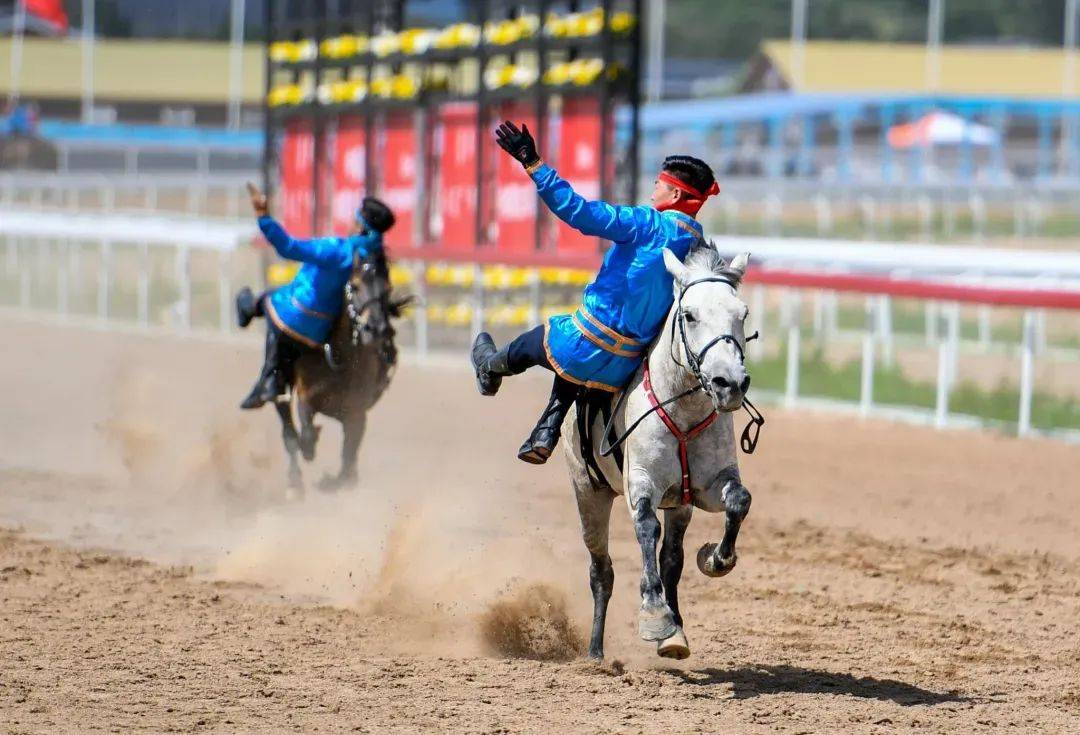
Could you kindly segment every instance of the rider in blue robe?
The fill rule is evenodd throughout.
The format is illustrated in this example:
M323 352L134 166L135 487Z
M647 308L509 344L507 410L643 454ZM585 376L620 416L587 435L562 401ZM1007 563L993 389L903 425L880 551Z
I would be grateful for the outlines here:
M356 258L364 259L382 251L382 235L394 224L394 216L387 206L374 197L365 197L352 230L347 237L329 237L306 240L292 238L268 212L266 198L250 183L249 189L261 232L281 257L303 263L291 282L257 297L246 287L239 292L236 301L238 323L243 329L257 316L265 316L267 329L264 364L254 387L241 404L244 409L257 408L281 395L292 378L292 367L304 350L319 349L328 337L343 307L344 288L352 272Z
M662 252L666 247L682 260L702 237L702 228L694 217L706 199L719 191L713 173L705 162L689 156L672 156L665 159L651 198L652 206L619 206L585 199L541 159L528 129L505 121L496 133L499 145L521 162L535 183L541 199L557 217L584 234L612 241L596 278L585 288L581 306L573 313L552 317L548 323L526 332L500 350L489 334L482 332L473 345L472 360L481 394L495 395L504 376L517 374L532 366L544 366L557 374L547 408L517 456L536 465L545 462L558 442L563 420L579 391L586 388L612 392L621 390L638 368L650 343L659 333L673 302L673 281L664 264Z

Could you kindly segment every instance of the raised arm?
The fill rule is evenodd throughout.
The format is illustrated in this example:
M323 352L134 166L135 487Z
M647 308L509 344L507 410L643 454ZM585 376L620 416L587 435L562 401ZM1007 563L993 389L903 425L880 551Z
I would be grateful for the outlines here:
M554 214L572 227L587 235L602 237L618 243L631 243L655 225L655 219L647 208L610 205L604 202L588 200L575 192L569 183L560 177L554 170L543 163L537 150L535 142L526 125L519 129L509 120L500 125L496 132L497 143L520 163L534 180L541 198Z
M331 237L306 240L292 238L276 220L267 214L259 217L258 224L264 236L280 256L288 259L316 265L322 267L347 267L352 261L352 247L347 239Z
M344 267L351 263L353 249L350 241L339 238L322 238L310 240L299 240L292 238L276 220L269 215L267 198L254 183L248 181L247 186L253 210L258 218L258 224L264 236L281 257L324 267Z
M555 215L572 227L587 235L601 237L619 243L631 242L649 230L654 224L646 208L615 205L600 201L589 200L574 191L571 185L554 170L545 164L541 163L530 171L540 197Z

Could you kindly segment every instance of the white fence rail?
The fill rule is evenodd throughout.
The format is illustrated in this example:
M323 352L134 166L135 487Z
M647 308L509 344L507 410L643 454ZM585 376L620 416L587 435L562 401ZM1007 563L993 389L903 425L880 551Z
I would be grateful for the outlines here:
M11 211L76 212L97 212L109 214L118 212L171 213L195 216L248 220L251 215L243 185L253 174L220 174L197 176L190 174L155 174L135 175L113 174L44 174L32 172L0 173L0 207Z
M749 356L756 373L773 375L772 383L755 377L756 393L766 386L777 401L794 406L840 406L861 414L921 421L938 427L1009 424L1020 435L1051 432L1076 440L1080 435L1080 321L1080 258L1072 254L792 240L717 238L721 249L753 251L755 265L743 294L751 310L751 329L761 329L764 339L750 344ZM256 232L253 224L159 216L81 213L52 216L0 208L0 244L3 248L0 303L17 310L66 318L91 317L98 325L234 332L230 297L236 285L261 281L260 259L248 244ZM464 350L472 333L483 327L511 335L551 314L575 307L582 283L535 257L513 265L451 264L453 258L435 251L403 252L394 270L399 286L418 292L426 302L403 327L402 339L413 341L420 354L436 347ZM1010 412L1007 418L965 415L954 403L972 379L991 392L1007 382ZM1040 416L1050 395L1060 397L1066 421L1048 424ZM909 371L922 398L888 395ZM817 385L825 361L840 389L835 396Z
M237 252L246 253L239 247L250 243L256 231L253 224L175 217L77 213L56 216L0 208L0 238L4 253L3 268L4 304L25 310L48 311L64 319L78 312L93 314L103 326L128 320L146 328L156 321L180 329L191 329L193 321L194 282L212 286L216 301L217 325L223 331L228 331L231 323L230 303ZM158 302L164 312L155 320L151 307ZM116 308L122 299L132 302L125 313ZM194 260L200 261L200 274L191 272ZM85 307L76 310L76 301Z

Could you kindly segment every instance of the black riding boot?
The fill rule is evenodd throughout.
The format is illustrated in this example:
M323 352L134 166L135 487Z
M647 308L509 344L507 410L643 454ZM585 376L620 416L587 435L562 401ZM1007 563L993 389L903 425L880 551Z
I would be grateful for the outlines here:
M256 298L252 291L249 287L243 287L238 293L235 299L237 323L240 328L246 328L255 316L263 316L262 312L260 300Z
M556 376L548 404L528 439L521 446L518 453L518 458L532 464L545 464L559 442L563 422L577 395L578 386Z
M278 370L272 370L268 372L264 370L248 395L239 406L243 409L254 409L259 408L268 402L272 402L283 393L282 381Z
M281 369L282 347L281 342L282 336L272 324L268 323L265 350L264 363L258 379L250 392L240 405L241 409L252 409L259 408L267 402L275 400L283 391Z
M477 386L482 396L494 396L498 391L501 385L502 377L515 374L509 369L507 348L497 349L491 336L485 332L481 332L475 339L471 353L471 359L476 375Z

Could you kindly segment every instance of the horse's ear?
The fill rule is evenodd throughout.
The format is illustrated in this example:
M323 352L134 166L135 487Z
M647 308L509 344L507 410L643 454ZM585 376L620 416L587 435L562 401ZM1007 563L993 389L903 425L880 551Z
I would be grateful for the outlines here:
M722 267L726 267L728 261L723 256L719 248L715 242L710 240L705 242L706 246L716 252L717 256L718 256Z
M664 248L662 252L665 266L667 270L674 278L677 283L685 283L687 268L669 248Z
M750 255L749 253L740 253L734 257L727 267L731 270L738 272L741 276L745 275Z

